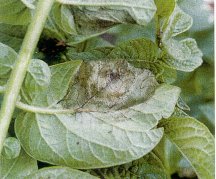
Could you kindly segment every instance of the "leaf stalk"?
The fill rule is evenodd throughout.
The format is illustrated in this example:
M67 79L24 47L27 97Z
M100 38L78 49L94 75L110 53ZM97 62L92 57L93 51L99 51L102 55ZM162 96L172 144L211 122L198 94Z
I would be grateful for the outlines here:
M19 52L18 58L14 67L11 74L5 89L5 93L1 107L0 116L0 153L1 153L3 146L4 141L7 135L8 130L11 120L16 104L19 93L21 87L27 71L29 65L42 31L45 23L50 11L53 4L55 0L39 0L37 4L36 10L31 22L29 26L21 47L20 54Z

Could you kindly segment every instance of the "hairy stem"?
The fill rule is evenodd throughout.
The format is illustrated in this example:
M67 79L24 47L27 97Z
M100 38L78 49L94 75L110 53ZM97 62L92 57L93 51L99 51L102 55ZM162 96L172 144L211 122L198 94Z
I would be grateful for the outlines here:
M42 31L47 17L55 0L39 0L35 13L29 26L26 34L17 60L13 70L9 79L5 90L5 94L3 100L0 113L0 153L1 153L3 146L4 141L6 137L10 123L15 107L16 103L22 83L26 74L27 69L30 62L35 49Z

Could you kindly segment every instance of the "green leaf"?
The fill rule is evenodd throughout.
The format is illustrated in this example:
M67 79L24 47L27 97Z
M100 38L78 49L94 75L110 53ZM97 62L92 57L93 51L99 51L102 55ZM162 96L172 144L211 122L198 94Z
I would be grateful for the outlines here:
M206 119L207 117L208 122L212 125L210 126L215 126L215 122L214 117L215 116L214 103L210 102L210 103L201 104L199 107L199 108L203 114Z
M161 161L168 175L171 175L177 172L178 170L178 165L182 157L180 152L177 149L175 145L168 140L166 136L163 136L163 137L159 143L154 149L153 152Z
M190 111L190 108L186 103L180 96L177 103L177 106L182 110L186 110Z
M156 11L156 7L153 0L142 0L144 1L136 0L134 1L130 0L126 1L120 0L109 0L111 1L103 0L96 1L94 0L87 0L83 1L79 0L58 0L58 2L65 4L69 4L75 6L90 6L92 10L94 11L98 9L97 7L104 7L105 9L109 9L113 11L107 11L111 13L114 11L118 12L116 18L121 18L122 14L121 11L126 11L137 23L141 25L145 25L149 22L150 22L152 18L153 18ZM111 16L108 15L107 13L106 18L109 17L110 20ZM113 20L116 19L112 17ZM92 8L92 6L94 7L96 8Z
M19 156L21 148L19 141L17 139L13 137L9 137L7 138L6 138L3 145L3 149L2 154L4 158L9 159L13 159Z
M29 70L28 68L29 75L31 75L31 77L29 76L26 76L27 81L28 80L32 80L32 81L34 80L37 86L42 86L40 87L48 86L50 82L51 74L49 66L44 62L42 60L36 59L32 59L31 64L29 66Z
M8 76L13 67L15 61L17 57L17 53L11 48L8 46L1 43L0 44L0 79L3 78L9 77Z
M16 121L16 133L25 149L33 156L39 160L42 161L57 165L63 165L81 169L90 168L98 168L116 165L132 161L143 156L153 149L159 141L163 134L163 129L148 129L152 125L145 120L145 123L138 119L134 122L125 117L120 115L120 113L115 113L112 115L98 113L94 112L95 113L84 113L73 115L63 115L58 114L54 115L36 114L37 115L32 114L20 115ZM112 116L122 117L120 122ZM150 123L155 123L156 121L152 122Z
M58 27L59 28L64 32L70 34L75 35L77 34L75 24L73 15L68 7L69 6L58 4L60 3L55 3L53 7L52 12L53 19Z
M44 62L40 60L32 60L27 74L25 79L24 86L26 86L22 89L27 88L29 89L26 92L28 96L29 94L31 99L32 98L31 94L32 95L38 91L36 90L40 87L43 87L48 86L50 79L51 73L50 75L50 70L47 64ZM0 44L0 77L1 83L6 83L6 82L9 77L10 73L13 68L15 61L17 58L17 54L13 49L8 46L1 43ZM34 87L33 84L33 82L34 83Z
M127 42L122 43L115 47L113 51L108 55L108 58L115 59L124 59L128 61L128 62L140 67L146 68L150 63L154 63L157 61L159 54L159 50L156 44L151 41L152 40L142 39L134 39L136 40L131 40Z
M30 157L22 150L19 156L17 158L13 159L6 159L5 157L1 156L0 157L0 178L15 179L13 178L21 179L28 175L37 170L37 161L34 159Z
M196 42L194 39L188 38L183 40L182 40L179 42L173 39L171 39L165 42L164 45L162 55L162 59L167 66L171 68L183 71L188 72L192 71L198 67L202 64L202 53L197 46Z
M67 39L69 45L73 45L105 33L112 27L119 24L137 23L141 25L145 25L151 21L155 13L156 9L155 5L153 0L145 0L145 2L137 1L136 6L131 0L127 2L123 2L122 0L119 0L119 2L109 1L97 1L89 2L91 1L82 2L74 1L62 2L69 5L56 5L53 9L53 15L49 18L46 26L46 30L48 35L53 34L63 36L63 38ZM73 35L68 35L68 33L71 34ZM62 3L61 1L58 2Z
M102 60L103 59L107 59L107 57L113 49L112 47L104 47L100 48L96 48L89 51L79 52L81 53L74 52L74 50L73 49L69 49L67 53L67 57L70 59L75 60L80 60L87 61L94 60L96 61L100 59Z
M213 135L215 134L215 107L214 100L213 100L206 102L205 100L197 102L195 101L192 103L193 107L192 115L196 117L199 121L205 124Z
M175 0L165 0L167 1L161 0L155 0L155 3L157 7L157 12L156 12L157 14L160 18L163 17L161 18L165 17L169 17L173 11L175 7Z
M153 72L157 79L158 81L159 79L159 82L162 77L164 81L163 75L164 77L164 70L164 66L159 59L159 55L160 53L159 49L156 44L151 41L152 40L144 39L135 39L120 44L115 47L108 56L108 58L117 60L120 59L124 59L126 60L134 66L138 68L143 68L148 69ZM168 73L172 76L173 73Z
M117 45L124 42L135 39L139 39L145 38L154 41L156 37L156 30L155 23L154 19L146 26L142 26L135 24L121 24L114 27L107 32L114 36L115 44Z
M196 92L196 94L202 96L204 99L209 100L214 99L214 68L206 65L204 67L204 65L196 71L194 77L194 83L195 91L192 93Z
M138 178L153 179L151 178L164 179L169 178L163 165L163 164L160 159L155 154L151 152L140 159L133 161L133 162L118 166L102 169L91 170L90 173L101 178L107 179L114 178L112 179L116 178L120 179L121 178Z
M146 38L151 40L154 41L155 39L155 26L154 19L146 26L142 26L135 24L119 24L105 31L106 34L110 34L112 37L112 39L116 45L120 44L120 43L128 41L134 39L142 38ZM73 45L80 42L81 41L83 41L89 38L90 38L94 37L90 35L91 36L82 36L84 37L78 36L78 37L76 36L72 38L71 37L71 41L67 44L72 45ZM94 34L94 36L103 34L105 32L101 32L103 33Z
M30 9L28 9L22 1L13 0L7 1L9 0L0 0L0 5L1 3L0 10L0 22L3 23L14 25L27 25L31 19L31 13Z
M159 58L159 50L155 43L154 43L150 40L142 38L140 39L135 39L121 43L112 48L111 47L99 48L94 49L89 51L78 53L68 51L68 58L76 59L89 60L106 60L108 59L112 61L113 60L125 60L132 64L134 66L138 68L143 68L148 69L154 73L154 74L159 76L163 74L163 68L166 68L161 63L158 58ZM174 73L168 73L171 74L170 77Z
M154 148L153 153L160 159L167 174L170 176L176 173L181 177L192 178L196 176L196 175L193 169L188 161L183 157L181 153L173 143L165 136L163 136L163 137L159 144ZM176 110L175 113L177 112ZM180 112L179 110L178 112Z
M204 57L204 61L208 63L213 66L214 62L214 30L213 28L207 31L205 31L197 32L193 34L193 38L195 38L199 47L203 53Z
M18 52L22 43L26 30L26 26L19 26L11 25L0 23L0 42L11 47L12 48L17 52Z
M45 39L50 39L48 38L53 39L51 38L55 37L55 39L61 40L65 40L66 38L64 33L59 29L57 24L55 22L52 16L48 16L46 23L43 30L42 37Z
M21 0L26 6L27 7L31 9L35 9L35 7L34 2L37 0Z
M162 28L163 28L162 43L162 54L161 54L163 62L168 66L166 67L172 68L178 70L189 72L192 71L198 67L202 64L202 53L197 46L197 44L195 40L190 38L184 39L180 41L178 41L172 38L173 37L184 32L190 28L192 24L192 18L181 10L176 4L174 11L170 17L167 23L165 22Z
M214 139L212 135L207 128L207 127L195 119L190 117L176 117L174 116L170 118L162 120L159 126L164 127L165 132L165 136L173 143L177 146L178 149L187 160L188 160L195 170L199 178L206 178L213 179L214 177L214 156L215 158L214 153L215 152L214 147Z
M137 69L124 62L119 61L113 62L92 61L83 64L75 78L71 77L72 73L67 73L65 69L68 65L56 66L51 70L53 75L58 74L58 79L51 77L51 86L56 88L53 91L53 96L61 92L61 95L57 95L60 102L51 103L53 108L61 109L63 107L67 109L76 109L85 110L72 114L58 114L54 112L49 114L31 113L22 113L16 120L16 133L24 148L33 156L39 160L48 162L52 164L63 165L69 166L75 168L97 168L117 165L132 161L141 157L149 152L157 145L163 134L163 128L155 128L158 122L162 117L167 118L172 114L180 92L179 88L168 85L161 85L156 88L157 83L150 71L146 70ZM70 86L65 87L67 90L67 96L62 90L62 80L71 79ZM120 73L120 79L116 78L114 73L118 69ZM110 81L109 73L113 73L112 78L116 79ZM48 90L46 96L50 95ZM40 105L40 103L34 105ZM45 109L50 106L46 106Z
M164 24L162 28L164 32L163 31L162 41L165 41L186 31L192 26L193 20L189 15L185 13L176 5L176 6L173 12L169 18L168 22Z
M48 87L47 90L43 91L38 91L39 95L32 101L31 102L32 105L45 106L52 106L56 104L61 100L62 100L65 95L66 95L70 84L78 70L80 66L82 61L77 60L75 61L71 61L64 63L59 64L51 66L50 70L51 72L51 79Z
M177 72L176 70L171 68L166 65L165 66L162 62L160 65L156 65L157 68L162 70L160 72L158 69L158 73L156 70L156 73L158 76L157 80L165 83L172 84L176 81L177 76Z
M188 14L193 17L193 25L191 29L189 30L192 32L203 31L209 29L213 29L214 23L209 21L209 18L214 15L213 14L212 7L207 8L204 6L209 6L207 5L214 2L212 1L194 0L186 1L188 0L179 0L178 3L179 7L182 9ZM194 8L191 8L192 7Z
M87 173L77 170L65 167L48 167L41 169L36 172L35 172L30 175L24 178L27 179L50 179L60 179L60 178L64 179L68 178L79 179L97 179L97 177L95 177Z
M34 59L32 60L25 78L21 89L21 93L27 102L30 103L30 101L33 101L36 97L38 95L43 91L47 89L50 83L51 74L49 66L44 62L40 60L36 59Z

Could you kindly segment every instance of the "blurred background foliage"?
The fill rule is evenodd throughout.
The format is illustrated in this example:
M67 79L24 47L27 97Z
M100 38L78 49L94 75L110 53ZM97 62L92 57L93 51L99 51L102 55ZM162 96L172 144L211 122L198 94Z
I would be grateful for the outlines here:
M201 67L190 73L183 73L179 72L178 77L175 84L182 88L182 97L190 108L188 114L196 118L208 126L211 132L214 133L214 127L215 123L214 118L215 114L214 113L214 67L214 35L213 14L214 6L213 1L191 0L190 1L184 0L179 0L178 2L181 8L187 13L193 17L193 25L191 29L187 33L190 37L195 38L199 47L203 53L203 63Z

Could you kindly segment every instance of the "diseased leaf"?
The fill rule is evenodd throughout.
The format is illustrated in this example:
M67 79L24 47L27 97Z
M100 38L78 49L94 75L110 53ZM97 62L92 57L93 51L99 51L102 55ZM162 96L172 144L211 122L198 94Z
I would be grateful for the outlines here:
M146 25L153 17L155 13L156 9L156 7L153 0L142 0L144 1L136 0L135 1L129 0L126 1L122 0L108 0L110 1L104 0L87 0L83 1L79 0L58 0L58 2L65 4L69 4L75 6L89 6L92 8L88 8L94 11L98 9L100 8L98 7L102 7L105 9L109 9L120 13L122 11L126 11L138 24L142 25ZM112 19L117 19L122 16L119 14L117 14L121 16L112 17ZM108 15L107 13L106 18L109 17L110 20L111 16ZM105 19L104 17L101 18Z
M9 0L0 0L0 5L1 3L0 10L0 22L3 23L14 25L27 25L31 19L31 13L30 9L28 9L22 1L13 0L7 1Z
M56 78L51 78L50 88L55 86L56 89L52 92L54 96L56 92L62 91L62 79L72 79L69 86L65 87L68 91L66 97L64 92L57 96L60 101L54 100L47 104L55 108L66 108L79 109L82 111L72 114L55 114L55 110L52 114L28 113L22 113L16 120L16 133L24 148L33 156L39 160L48 162L52 164L69 166L75 168L98 168L112 166L129 162L139 158L151 151L156 146L163 134L163 128L155 128L158 122L162 117L167 118L172 114L180 92L179 88L168 85L161 85L156 88L157 83L150 71L146 70L136 69L124 61L111 61L109 62L95 61L82 64L76 77L71 77L75 74L67 73L65 69L69 63L57 66L53 66L51 71L53 76L59 74ZM51 94L46 93L48 97Z
M146 100L152 93L157 85L157 83L153 75L149 70L136 68L129 64L124 60L110 60L106 61L92 61L84 63L81 67L77 76L74 81L71 85L71 89L69 90L67 95L62 102L63 105L68 108L89 108L93 111L96 107L97 112L99 109L103 111L108 109L109 110L119 109L128 107L135 104L140 103ZM157 89L161 96L163 94L162 90L166 91L169 90L169 86L164 86ZM180 89L176 89L176 93L178 93ZM168 102L170 104L172 100ZM157 107L161 109L163 108Z
M2 154L4 158L9 159L13 159L19 156L21 148L19 141L16 138L12 137L7 137L4 142L3 147Z
M189 15L185 13L176 5L175 8L168 21L168 23L164 23L163 27L162 28L164 32L163 33L162 40L165 41L186 31L192 26L193 20Z
M60 167L56 166L58 167L47 167L39 170L24 178L27 179L42 179L40 178L47 179L60 179L60 178L64 179L68 178L75 179L97 179L97 177L95 177L87 173L77 170L65 167Z
M17 179L22 179L26 176L37 170L37 161L34 159L30 157L22 150L19 156L17 158L13 159L7 159L5 158L6 157L0 156L0 178L3 179L12 179L16 178Z
M182 87L184 92L183 96L191 108L191 114L205 124L213 132L214 124L213 81L213 52L212 48L213 26L207 20L206 15L213 13L213 2L208 2L209 12L205 12L200 0L191 0L187 5L186 0L60 0L56 0L50 13L37 49L25 77L16 105L19 109L14 112L8 135L17 136L18 140L9 136L5 141L0 159L0 178L39 178L95 178L94 176L106 179L134 178L165 179L172 178L172 174L177 174L181 177L193 177L214 179L214 138L205 126L181 110L190 109L179 96L180 88L170 85L176 80L177 70L189 72L194 70L202 64L202 53L197 46L202 47L205 63L201 68L190 74L185 78L183 73L177 73L180 77L176 83ZM14 65L29 22L34 12L36 0L0 0L0 46L0 92L5 93L7 82ZM202 19L198 14L193 27L191 15L198 13L203 14ZM44 168L38 171L36 158L40 168L51 164L60 166ZM41 57L44 61L53 60L48 64L57 64L49 67L45 62L36 59ZM53 48L49 48L49 41L53 43ZM190 15L182 11L180 7L184 8ZM21 149L20 142L28 155ZM192 25L192 30L184 34ZM86 169L85 172L74 169ZM2 95L0 95L0 106L2 101ZM184 39L188 34L191 38ZM198 43L192 38L198 38ZM67 63L58 64L63 61Z
M214 157L215 159L214 152L215 154L214 145L214 139L212 135L208 129L201 123L195 119L190 117L177 117L173 116L173 117L161 121L159 126L164 127L165 131L165 136L167 136L170 141L176 145L178 149L182 154L191 164L195 170L199 178L206 178L213 179L214 177Z
M198 67L202 64L202 53L198 48L195 40L190 38L188 38L183 40L182 40L179 42L173 39L171 39L167 41L164 44L164 46L162 54L162 59L165 64L169 67L175 69L188 72L192 71Z

